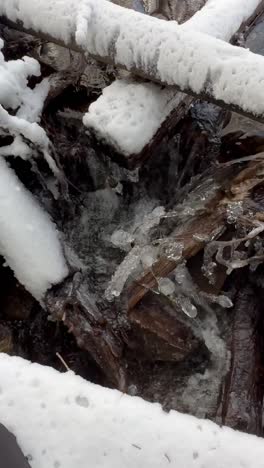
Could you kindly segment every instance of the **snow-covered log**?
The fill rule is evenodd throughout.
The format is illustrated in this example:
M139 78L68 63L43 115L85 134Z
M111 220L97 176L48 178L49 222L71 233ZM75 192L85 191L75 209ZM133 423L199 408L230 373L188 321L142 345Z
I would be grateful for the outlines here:
M28 192L15 174L13 170L9 168L4 158L0 157L0 254L4 256L8 265L12 268L16 277L26 288L31 294L39 300L42 299L47 289L63 280L67 276L68 270L64 258L55 225L51 221L49 217L40 206L29 191Z
M4 158L6 156L18 156L27 159L39 154L43 153L54 172L58 169L49 152L50 144L48 137L38 122L49 87L45 79L32 90L28 85L29 76L39 76L40 68L36 60L25 56L22 60L11 60L6 62L2 53L3 43L0 39L0 134L14 137L12 143L0 148L0 255L4 257L8 265L13 271L15 276L34 297L41 301L49 288L63 280L69 271L65 261L56 228L49 217L31 194L23 185L15 173L8 165Z
M133 164L144 158L143 152L148 151L148 145L162 127L167 128L170 120L177 121L181 118L180 106L186 99L186 95L167 88L163 88L156 84L143 82L130 78L129 80L118 80L103 90L102 94L95 102L90 105L89 110L84 118L84 124L91 129L102 139L112 146L125 157L127 162ZM204 7L182 26L186 29L199 31L229 42L231 38L239 29L242 24L255 12L258 5L264 2L233 0L227 1L209 0Z
M88 467L93 468L138 468L166 468L170 466L180 468L219 468L226 467L263 468L264 450L264 443L262 439L224 427L219 427L211 422L175 412L165 413L159 405L146 402L140 398L127 396L117 391L103 388L87 382L70 372L61 374L50 368L30 363L20 358L11 357L1 354L0 359L0 420L17 438L18 443L33 468L84 468Z
M263 100L264 58L243 49L226 44L205 34L180 26L173 22L168 22L120 7L105 0L86 0L74 3L60 0L35 0L33 4L25 0L0 0L0 14L15 22L21 22L26 29L32 30L37 34L46 34L54 40L83 51L100 60L112 63L161 84L173 86L195 96L203 97L211 101L231 108L243 114L248 114L257 119L263 121ZM259 0L252 0L235 5L241 9L240 18L242 22L258 4ZM233 13L229 4L229 13ZM214 5L212 0L211 5L212 10ZM235 26L239 23L236 19Z

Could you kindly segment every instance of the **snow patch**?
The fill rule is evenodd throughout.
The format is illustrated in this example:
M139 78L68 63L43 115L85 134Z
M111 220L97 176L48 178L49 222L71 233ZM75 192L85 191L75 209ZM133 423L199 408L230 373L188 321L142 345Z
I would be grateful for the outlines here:
M164 119L177 105L180 101L182 97L181 93L175 97L175 92L171 91L162 94L160 87L151 83L136 83L129 79L127 80L117 80L108 87L104 89L102 95L93 103L89 106L89 112L84 115L83 122L86 127L92 128L99 137L103 138L112 145L119 151L126 155L133 153L137 154L150 141L158 126L160 126Z
M11 357L1 354L0 359L0 407L1 421L15 436L25 455L29 457L32 468L74 468L87 468L87 459L90 468L137 468L141 466L145 468L166 468L170 466L180 468L192 467L197 468L219 468L226 467L263 468L264 450L263 439L218 426L211 422L175 412L165 413L158 404L151 404L139 398L126 395L119 392L94 385L71 373L61 374L50 368L30 363L20 358Z

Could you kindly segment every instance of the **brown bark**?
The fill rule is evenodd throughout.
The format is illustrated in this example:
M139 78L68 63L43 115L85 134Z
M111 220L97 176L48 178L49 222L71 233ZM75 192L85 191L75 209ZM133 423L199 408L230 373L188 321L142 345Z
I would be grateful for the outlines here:
M126 293L128 302L128 308L131 309L152 289L157 287L157 278L167 277L183 260L188 260L202 250L207 243L213 238L215 239L221 235L226 225L226 207L230 201L242 201L246 199L252 191L263 179L263 163L260 158L259 162L250 162L244 169L232 176L230 174L230 180L226 186L223 180L223 187L218 190L210 201L205 206L203 212L198 214L180 226L171 234L171 238L176 243L182 243L182 255L180 259L173 260L167 257L162 257L153 265L151 269L146 270L140 278L132 283L127 289Z
M123 344L106 321L96 306L90 299L87 291L84 292L81 286L81 278L79 272L71 276L60 285L47 292L46 297L46 306L47 310L53 319L64 323L71 333L73 333L80 348L88 351L107 377L109 383L123 392L126 386L125 369L125 363L121 359L123 348Z
M182 243L183 245L182 257L178 260L172 260L165 257L158 260L154 265L151 270L146 271L139 280L133 283L128 289L127 293L129 309L133 308L145 295L150 290L157 287L157 282L156 278L161 278L169 275L183 259L189 259L204 248L206 241L198 240L209 238L219 231L220 234L225 225L225 210L221 206L217 208L217 202L216 200L215 212L208 214L204 214L198 217L186 224L174 234L172 236L176 243Z
M235 429L258 435L262 434L262 405L263 391L260 391L259 380L259 372L261 359L257 328L260 315L260 309L259 300L256 294L249 284L242 286L237 296L234 309L234 316L231 334L231 365L229 373L227 377L223 394L222 415L222 423Z
M166 301L162 301L157 295L150 294L133 309L129 311L128 318L132 325L132 330L128 346L136 351L138 350L140 360L144 359L156 361L173 361L177 362L182 360L203 346L202 340L198 338L198 329L193 330L194 324L187 320L183 315L180 310L175 310L175 306L171 307Z

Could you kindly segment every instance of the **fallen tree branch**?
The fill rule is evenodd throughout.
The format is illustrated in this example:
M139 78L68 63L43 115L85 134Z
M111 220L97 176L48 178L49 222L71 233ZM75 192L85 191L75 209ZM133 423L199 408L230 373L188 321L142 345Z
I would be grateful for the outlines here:
M223 394L222 411L221 415L223 424L240 430L258 435L262 434L262 412L263 390L260 384L259 370L261 361L260 350L258 344L258 333L257 328L261 315L260 301L257 294L249 284L247 277L242 287L238 293L235 301L234 314L234 318L232 326L230 350L231 350L231 358L230 369L225 382Z
M166 257L162 257L155 263L151 269L145 272L139 280L134 282L128 289L127 293L128 301L128 308L132 309L145 295L150 290L157 287L157 278L167 277L183 259L189 259L203 249L206 243L206 239L211 237L217 230L220 234L225 225L225 210L221 207L217 208L220 199L216 199L215 205L216 209L212 214L203 214L194 219L190 222L186 224L180 229L172 237L175 244L179 243L183 245L182 252L182 257L177 260L170 259Z
M112 156L123 155L119 159L122 163L131 168L141 163L150 156L152 147L157 145L161 140L185 115L194 98L178 92L174 93L169 87L163 89L158 86L131 78L127 80L116 81L106 88L96 101L91 104L84 120L85 125L90 129L102 140L113 147L117 153ZM228 42L236 42L236 39L247 36L258 17L264 10L264 0L247 20L243 14L243 5L238 5L238 0L233 0L229 2L218 2L214 0L197 12L194 10L200 6L193 4L193 16L184 25L185 29L201 31ZM248 3L245 15L250 13L250 6ZM137 125L132 124L136 117ZM256 5L252 3L251 8Z
M120 390L125 392L126 386L126 374L124 362L121 358L123 349L123 345L119 339L96 306L91 300L87 291L84 291L80 284L82 279L79 273L76 273L72 276L70 276L60 285L47 291L45 299L45 307L54 321L62 321L68 329L75 337L79 347L88 351L95 361L103 371L107 378L109 383Z
M27 0L0 0L0 14L13 23L20 21L19 27L29 32L90 55L95 59L124 68L139 76L166 86L172 86L193 96L204 99L264 123L263 103L264 93L262 84L264 79L264 58L243 49L235 47L201 33L187 30L182 27L123 8L103 0L99 3L92 0L72 10L72 6L66 2L48 0L43 3L39 0L29 8ZM255 8L260 2L256 0L253 3ZM107 31L107 35L100 32Z
M201 251L208 242L220 236L225 228L226 224L227 211L226 209L229 203L233 201L244 201L249 195L253 188L263 180L263 160L257 162L249 162L248 166L236 175L229 175L230 179L226 188L223 187L218 189L205 206L203 211L194 216L187 222L183 223L172 232L170 236L171 240L177 245L182 245L182 255L175 259L164 256L157 260L151 268L146 270L140 278L127 287L126 294L129 309L131 309L152 289L157 288L157 279L168 276L183 260L187 260Z

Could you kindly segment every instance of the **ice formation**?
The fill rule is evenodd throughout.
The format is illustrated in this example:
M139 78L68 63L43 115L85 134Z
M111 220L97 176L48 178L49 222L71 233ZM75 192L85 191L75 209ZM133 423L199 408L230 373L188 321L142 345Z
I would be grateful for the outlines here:
M141 258L142 248L138 246L134 246L130 251L125 258L125 260L119 265L111 279L109 284L105 292L105 296L107 300L111 301L120 296L126 282L131 275L136 271L140 264Z
M141 206L136 205L139 212L139 216L135 215L134 221L128 232L120 230L114 231L111 237L111 242L120 249L128 252L124 259L118 267L113 275L105 292L106 299L110 301L120 296L127 280L137 273L140 268L150 268L157 259L157 248L149 244L150 240L150 234L152 229L159 224L161 219L165 215L165 210L163 206L158 206L153 209L142 201ZM131 248L131 241L135 245Z

